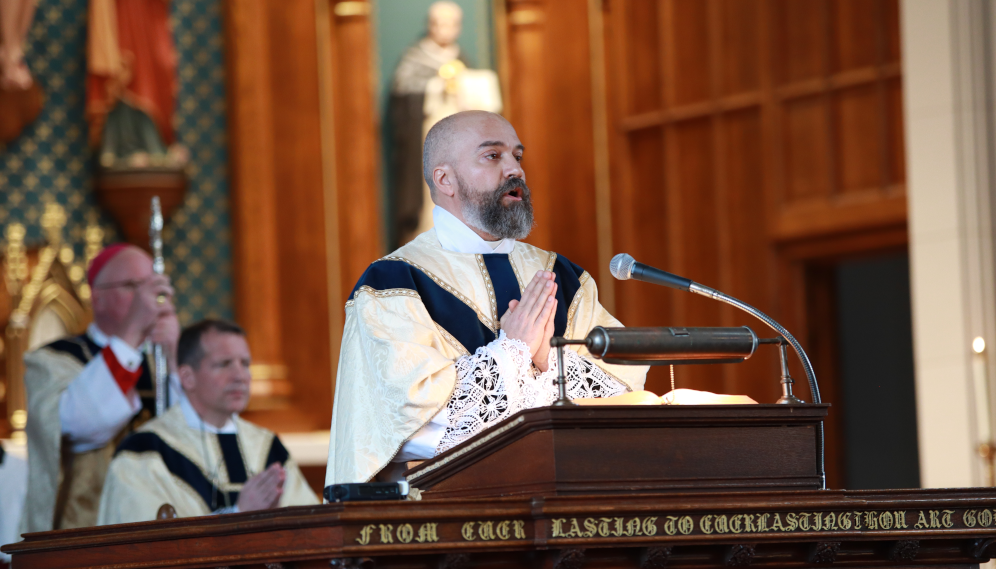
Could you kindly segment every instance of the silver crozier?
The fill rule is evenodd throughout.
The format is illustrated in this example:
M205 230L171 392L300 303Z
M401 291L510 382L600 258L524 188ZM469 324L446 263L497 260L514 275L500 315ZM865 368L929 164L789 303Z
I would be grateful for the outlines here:
M166 358L162 344L153 344L154 362L154 370L153 377L155 389L155 410L156 416L163 416L168 406L168 370ZM155 195L151 201L152 212L149 232L151 249L153 254L153 271L157 274L164 274L165 266L164 262L162 232L164 224L159 197Z

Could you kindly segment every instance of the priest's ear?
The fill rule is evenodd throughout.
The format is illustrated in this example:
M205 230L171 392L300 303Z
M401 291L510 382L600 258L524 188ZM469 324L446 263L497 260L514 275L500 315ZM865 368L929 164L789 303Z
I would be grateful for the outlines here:
M178 365L177 373L179 377L181 385L186 393L197 387L197 381L194 368L187 364Z
M453 198L457 190L457 184L454 170L448 165L442 164L435 167L432 172L433 187L432 196L437 204L442 196Z

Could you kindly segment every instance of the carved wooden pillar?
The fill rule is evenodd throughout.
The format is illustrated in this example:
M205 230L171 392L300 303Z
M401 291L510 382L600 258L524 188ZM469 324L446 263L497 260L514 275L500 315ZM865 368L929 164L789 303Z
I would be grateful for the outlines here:
M379 128L374 106L373 77L374 67L371 49L373 42L369 2L343 1L333 5L331 44L331 62L334 75L332 98L334 112L335 162L337 187L339 252L340 302L333 307L339 314L353 286L370 263L383 255L383 226L381 219L377 150L380 146L378 139Z
M604 101L604 60L601 49L590 49L590 25L601 26L601 18L590 19L590 3L573 0L505 0L503 14L494 20L505 29L499 31L502 67L507 93L507 114L526 148L524 166L535 204L536 226L527 240L536 245L563 254L589 271L599 282L603 299L611 306L611 289L601 276L606 272L611 244L611 222L608 199L608 155ZM599 109L595 107L594 93L601 93ZM595 133L600 133L601 144L596 151Z
M265 397L290 395L286 366L283 359L280 308L280 271L276 214L276 184L274 168L273 104L271 91L270 48L267 2L263 0L229 0L226 4L225 31L226 35L229 165L232 227L233 279L236 318L247 331L254 362L253 394Z
M291 3L257 0L232 0L229 6L229 53L233 241L237 316L248 332L256 366L253 370L255 395L248 418L280 431L327 429L332 407L332 393L347 295L366 266L383 254L376 155L378 129L373 109L370 7L368 2L323 0Z
M545 248L550 247L551 237L551 226L548 222L552 207L550 176L547 165L548 127L548 116L545 66L546 0L506 0L508 33L507 34L509 99L506 103L506 115L513 124L526 150L524 165L527 183L533 191L532 196L536 213L537 224L527 241Z

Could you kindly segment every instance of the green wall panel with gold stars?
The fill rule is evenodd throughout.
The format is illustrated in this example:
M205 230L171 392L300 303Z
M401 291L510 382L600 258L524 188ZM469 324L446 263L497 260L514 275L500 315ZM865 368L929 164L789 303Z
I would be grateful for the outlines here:
M174 215L164 231L166 269L176 287L176 303L181 323L185 325L208 316L232 318L231 247L228 190L221 0L171 0L172 24L179 58L179 89L174 120L178 141L190 148L189 182L184 204ZM68 218L63 237L75 246L77 256L84 254L86 224L96 222L105 229L105 244L121 239L113 221L98 208L91 184L92 154L87 145L87 127L84 115L87 0L40 0L25 50L27 64L45 92L45 106L39 118L6 146L0 145L0 239L8 223L17 222L26 225L28 246L37 245L43 241L40 219L46 202L55 201L64 207Z

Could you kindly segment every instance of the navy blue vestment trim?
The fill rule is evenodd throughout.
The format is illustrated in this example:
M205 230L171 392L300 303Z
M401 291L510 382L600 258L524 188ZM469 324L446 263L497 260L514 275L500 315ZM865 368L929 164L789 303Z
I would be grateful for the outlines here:
M420 270L408 263L398 260L378 260L370 265L356 284L349 298L354 299L359 289L366 286L378 291L397 289L413 290L418 293L431 318L460 342L471 353L495 339L495 333L481 322L476 311ZM567 325L567 312L575 296L581 288L580 278L584 270L559 254L552 268L556 278L558 305L555 317L555 335L564 335ZM497 315L499 319L507 310L509 300L521 298L521 293L507 254L482 254L496 294ZM532 275L523 275L527 282L532 279Z
M239 491L227 492L227 502L225 494L220 490L206 477L198 466L185 456L171 447L155 433L145 431L129 435L118 447L114 456L124 451L140 453L145 452L154 452L158 453L169 471L189 485L202 499L210 510L237 503L239 496ZM266 462L267 467L274 462L285 463L289 454L275 435ZM245 482L246 478L245 467L241 460L241 453L239 453L239 463L243 469L241 481L229 479L234 483ZM232 468L222 445L227 470L231 476ZM234 439L235 435L229 435Z
M222 452L228 476L229 481L233 483L245 483L248 479L246 470L242 455L238 445L237 437L234 433L226 434L219 433L217 435Z
M356 292L361 286L369 286L375 290L404 289L413 290L418 293L431 318L459 341L470 353L474 353L478 347L486 345L495 339L495 334L481 322L475 310L439 285L423 272L403 261L379 260L370 265L361 277L353 290L351 298L355 298Z
M507 254L486 254L482 257L491 280L496 297L496 316L499 320L507 312L510 300L521 300L521 293L518 282Z

